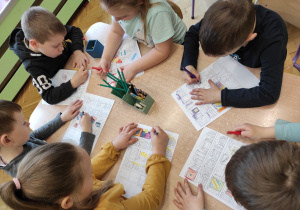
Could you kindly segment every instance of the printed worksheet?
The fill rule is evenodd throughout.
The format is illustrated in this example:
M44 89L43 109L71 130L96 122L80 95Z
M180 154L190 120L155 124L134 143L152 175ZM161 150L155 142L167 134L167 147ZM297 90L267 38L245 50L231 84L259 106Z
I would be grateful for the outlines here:
M127 148L123 158L118 172L116 177L115 182L119 182L123 184L126 192L125 197L129 198L141 192L142 191L142 187L144 183L146 178L146 174L145 170L147 159L152 155L151 148L152 149L150 132L152 128L146 125L138 124L138 127L141 128L133 137L133 138L137 137L139 140L135 144L131 145ZM168 133L169 140L166 151L166 157L171 161L179 136L178 134L166 131L167 135Z
M194 105L199 100L192 100L190 93L194 88L198 88L209 89L210 87L208 80L211 79L221 90L227 87L228 89L249 88L256 87L259 83L259 79L252 74L249 70L230 56L221 57L205 69L200 72L201 82L200 84L193 84L191 85L185 84L172 93L173 97L178 104L198 131L210 123L229 110L232 107L224 107L219 103L212 104Z
M180 174L181 178L187 178L193 185L198 186L199 183L201 183L204 191L230 207L236 210L243 210L243 207L236 203L231 193L228 189L225 182L225 168L234 153L244 144L209 128L205 127L201 133L182 170Z
M60 102L55 105L69 105L73 102L77 100L77 99L82 100L84 95L86 92L87 87L89 83L91 72L89 69L89 76L85 83L79 86L73 94L69 97L63 101ZM51 80L52 80L52 85L55 87L59 86L63 83L65 83L72 79L75 74L78 71L74 70L68 70L63 69L59 70ZM50 105L47 102L42 99L42 104L46 104Z
M82 110L83 111L87 113L91 116L92 126L92 132L95 136L95 138L92 150L92 152L94 148L102 130L114 103L114 100L113 100L99 96L87 93L86 92L83 99L84 103L80 109L81 113L79 114L82 114ZM80 117L78 116L71 121L69 126L64 136L62 141L64 142L68 142L72 143L79 146L81 133L81 128L79 122Z
M141 56L138 45L136 40L131 39L126 33L123 38L122 44L120 46L118 50L111 63L110 69L110 73L119 78L117 71L117 69L129 64L134 61L140 58ZM116 85L116 82L112 80L109 78L107 78L108 83L114 86ZM136 77L140 76L145 73L143 71L136 75Z

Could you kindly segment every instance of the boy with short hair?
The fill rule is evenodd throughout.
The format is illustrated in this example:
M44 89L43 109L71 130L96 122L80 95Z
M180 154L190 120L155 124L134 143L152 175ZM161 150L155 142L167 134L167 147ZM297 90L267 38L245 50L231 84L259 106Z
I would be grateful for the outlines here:
M233 195L234 199L246 209L261 209L265 210L286 209L300 209L299 191L300 177L300 166L299 162L300 156L300 148L297 144L284 141L264 141L252 144L241 147L232 157L226 167L225 173L226 185ZM179 182L176 189L175 187L175 192L177 199L173 201L178 208L187 210L196 209L204 209L204 196L201 187L199 187L198 193L195 197L191 192L190 187L185 179L184 190Z
M72 26L63 25L59 19L51 12L41 7L31 7L22 15L21 22L22 29L18 28L14 29L10 36L9 42L9 46L20 59L26 70L31 76L33 80L33 83L44 100L50 104L56 104L68 98L76 89L80 85L86 81L88 77L88 71L84 70L86 66L86 62L89 63L88 59L83 52L83 34L79 28ZM69 58L73 53L74 55L73 69L76 67L80 69L71 80L56 87L52 86L51 78L61 69L63 69ZM69 39L72 41L65 41Z
M65 122L71 120L79 114L79 110L82 105L82 101L78 100L69 105L63 112L58 114L55 118L43 126L33 132L30 132L29 123L25 121L21 106L13 102L4 100L0 100L0 169L2 169L10 175L14 177L16 174L18 165L27 153L36 147L46 144L45 140L61 127ZM95 136L92 132L91 118L86 112L82 117L79 115L80 119L79 123L82 130L80 141L80 146L82 147L90 154L91 152Z
M258 86L248 89L227 89L219 90L217 86L210 80L211 89L194 89L191 93L193 100L200 100L195 104L203 104L221 102L222 106L245 107L255 107L267 105L275 103L278 99L280 94L283 74L284 64L287 52L286 48L288 36L286 27L284 22L280 16L274 12L259 5L253 5L250 0L219 0L210 7L205 14L203 19L195 25L191 26L185 37L184 44L184 52L181 65L181 71L185 68L197 77L192 79L185 71L183 76L188 84L196 83L200 80L200 76L197 70L197 61L199 53L199 41L205 54L211 56L224 56L229 54L242 64L248 67L255 68L261 67L260 82Z

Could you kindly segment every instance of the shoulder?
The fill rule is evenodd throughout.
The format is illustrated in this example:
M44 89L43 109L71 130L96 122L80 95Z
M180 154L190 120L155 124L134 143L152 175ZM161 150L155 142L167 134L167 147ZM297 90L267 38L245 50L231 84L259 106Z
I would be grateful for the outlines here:
M170 5L164 0L154 0L150 1L150 5L151 3L152 5L149 9L147 13L147 18L149 18L158 14L159 13L170 13L170 15L173 11L174 12Z

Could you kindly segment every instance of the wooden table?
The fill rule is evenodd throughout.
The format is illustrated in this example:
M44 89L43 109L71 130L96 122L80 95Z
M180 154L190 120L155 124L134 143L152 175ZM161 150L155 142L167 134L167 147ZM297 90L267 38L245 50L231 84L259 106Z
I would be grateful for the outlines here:
M93 152L92 156L98 153L104 143L111 141L117 136L118 128L130 122L134 122L152 126L158 125L167 130L179 134L179 138L175 152L173 156L170 174L167 183L165 197L161 209L177 209L172 201L175 197L173 190L178 181L183 181L179 174L201 132L196 130L192 124L172 97L171 93L184 84L182 77L182 73L179 69L183 51L183 46L174 44L171 56L164 62L146 71L144 75L136 78L132 81L137 87L145 91L153 97L155 102L147 115L137 110L110 93L110 89L96 85L104 82L93 72L86 92L116 100ZM256 124L262 126L272 126L278 118L296 122L300 120L300 111L299 107L300 97L300 77L285 73L283 80L283 85L280 98L276 104L257 108L233 108L207 126L221 133L225 134L235 126L245 122ZM64 110L66 106L50 106L39 103L37 107L30 118L31 128L35 129L52 119L56 116L58 112ZM208 194L205 194L206 209L231 209ZM202 70L216 59L206 57L201 51L199 59L199 65L198 70ZM69 124L67 123L49 138L48 142L60 141ZM120 159L104 179L108 177L111 179L115 178L125 151L123 151ZM259 77L260 69L249 69L257 76ZM149 50L143 46L140 47L142 55ZM91 66L100 60L91 58ZM245 143L251 143L252 141L236 138ZM71 61L65 67L71 69ZM193 190L197 189L193 185Z

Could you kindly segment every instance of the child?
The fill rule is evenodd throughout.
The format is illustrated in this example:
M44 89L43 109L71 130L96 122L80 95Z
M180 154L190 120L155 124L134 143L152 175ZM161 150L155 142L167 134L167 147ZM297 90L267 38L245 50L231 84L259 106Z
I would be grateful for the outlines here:
M54 14L41 7L31 7L22 15L21 22L22 29L17 28L10 34L9 46L20 59L24 65L27 72L32 76L34 85L44 100L50 104L55 104L60 102L69 97L76 89L80 85L86 81L88 77L88 71L83 71L89 61L83 52L83 40L82 42L83 35L80 29L73 26L64 26ZM56 87L52 86L51 78L61 69L63 69L71 54L74 54L73 68L80 68L71 80ZM64 41L69 39L73 42Z
M2 169L12 176L17 175L17 167L26 154L34 148L48 143L43 141L53 134L57 130L66 122L78 115L79 109L82 105L82 101L77 100L67 107L63 112L58 114L54 119L35 131L30 133L29 123L24 120L22 109L19 105L13 102L4 100L0 100L0 169ZM91 151L95 136L91 132L92 127L91 122L91 117L86 113L81 117L79 122L82 129L81 138L80 137L81 146L86 149L89 154Z
M199 53L199 41L205 54L211 56L224 56L229 54L242 64L248 67L255 68L261 67L260 82L258 86L248 89L243 88L239 89L226 89L221 90L210 80L211 89L202 89L198 88L191 91L192 99L197 100L197 105L211 103L221 102L222 106L245 107L257 107L272 104L276 102L280 94L283 74L284 64L287 52L286 48L288 36L286 27L284 22L280 16L274 12L259 5L253 5L250 0L219 0L210 7L205 14L203 19L195 25L191 26L185 37L184 44L184 52L181 65L181 71L185 68L197 77L192 79L184 70L183 76L188 84L197 83L200 77L197 71L197 61Z
M124 186L118 183L114 184L110 181L103 182L99 180L117 161L120 154L119 150L124 149L137 141L137 138L130 139L139 129L136 124L131 123L119 129L119 134L116 139L112 142L104 144L101 151L91 160L85 151L79 147L66 143L54 143L37 148L25 157L19 166L17 176L13 180L6 183L0 188L0 194L3 201L12 208L17 209L81 209L157 209L161 202L164 194L164 190L170 167L170 162L165 156L165 152L168 141L167 135L160 127L156 127L151 130L152 154L147 161L146 166L147 177L142 192L126 200L122 196L124 193Z
M245 208L250 210L255 209L271 210L294 209L292 210L300 209L299 193L300 167L299 161L300 157L300 148L297 144L284 141L264 141L241 147L232 157L226 167L225 173L226 185L231 192L235 200ZM178 188L175 188L175 193L178 200L174 200L175 205L181 209L204 209L204 200L202 188L198 190L198 195L194 197L186 180L183 190L180 183L178 183Z
M240 136L246 137L252 139L271 138L275 138L278 140L284 140L296 142L300 142L300 123L294 123L290 122L280 119L278 119L275 124L275 126L267 127L263 127L245 123L234 128L235 131L242 131Z
M100 0L101 4L105 11L111 15L113 20L101 60L98 65L104 71L100 71L101 76L107 74L110 67L110 64L117 50L121 43L124 33L128 34L132 38L150 47L153 47L148 53L141 58L124 67L124 74L127 82L131 81L137 73L152 67L162 62L170 55L173 43L173 42L181 44L183 43L186 30L186 26L165 0L132 0L120 1Z

